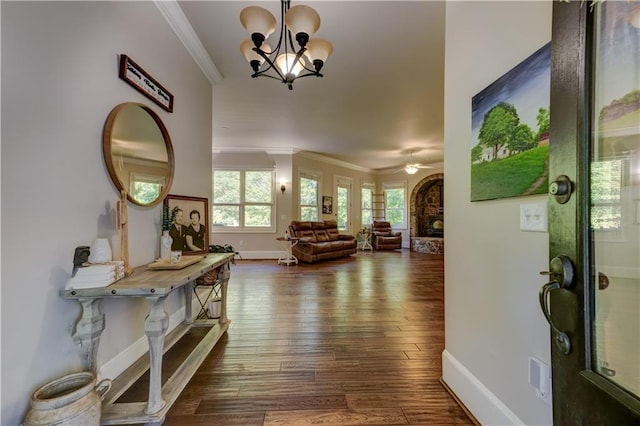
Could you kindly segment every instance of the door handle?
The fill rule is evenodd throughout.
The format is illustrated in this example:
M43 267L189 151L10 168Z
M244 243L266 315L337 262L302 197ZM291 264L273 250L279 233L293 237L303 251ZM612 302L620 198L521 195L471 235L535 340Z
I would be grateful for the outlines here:
M574 265L567 256L561 255L551 260L550 265L550 271L546 271L539 273L542 275L549 275L551 280L542 286L539 292L539 300L541 309L546 319L554 332L554 341L561 351L566 355L571 351L571 343L567 334L556 327L551 319L548 302L549 294L552 290L563 288L569 288L573 285L574 279Z

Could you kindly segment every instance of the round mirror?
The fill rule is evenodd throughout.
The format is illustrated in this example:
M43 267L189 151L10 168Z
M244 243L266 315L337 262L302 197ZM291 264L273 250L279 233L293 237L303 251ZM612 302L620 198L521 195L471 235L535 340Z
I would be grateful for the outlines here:
M169 135L163 123L156 113L144 104L134 103L123 103L115 107L110 113L105 124L103 138L103 152L105 161L110 177L119 191L125 190L130 201L136 204L144 206L153 206L161 202L169 192L174 174L174 153Z

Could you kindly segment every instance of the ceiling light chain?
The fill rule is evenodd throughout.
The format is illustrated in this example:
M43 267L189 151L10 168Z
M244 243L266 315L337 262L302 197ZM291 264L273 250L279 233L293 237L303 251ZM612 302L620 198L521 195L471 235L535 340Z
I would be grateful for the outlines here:
M320 17L314 9L303 5L290 6L290 0L281 0L281 18L279 39L274 51L266 42L267 38L276 30L276 18L267 10L257 6L250 6L243 9L240 14L240 21L251 36L251 40L247 39L241 43L240 49L251 66L254 78L262 76L276 79L287 85L291 91L293 82L298 78L309 76L322 77L321 70L328 56L332 53L333 47L330 42L322 39L310 39L320 26ZM297 52L294 46L293 34L300 47ZM312 63L313 69L307 66L306 59ZM261 66L266 61L268 65L265 69L261 70ZM268 74L271 69L276 75ZM307 72L300 75L303 70Z

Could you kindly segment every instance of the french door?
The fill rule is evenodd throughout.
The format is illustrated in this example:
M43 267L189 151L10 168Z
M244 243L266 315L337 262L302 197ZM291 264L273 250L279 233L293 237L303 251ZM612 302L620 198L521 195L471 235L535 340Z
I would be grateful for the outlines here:
M351 231L351 194L352 182L351 178L338 176L334 176L334 182L336 197L336 217L338 228L341 232L348 233Z
M575 1L553 3L552 53L549 236L550 265L548 282L540 291L540 305L551 324L552 350L553 416L555 425L640 425L640 2L606 1L596 3Z

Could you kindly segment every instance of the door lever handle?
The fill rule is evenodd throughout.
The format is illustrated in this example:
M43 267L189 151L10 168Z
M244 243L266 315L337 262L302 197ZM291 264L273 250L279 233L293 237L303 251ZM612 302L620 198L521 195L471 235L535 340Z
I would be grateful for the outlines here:
M539 298L541 309L547 321L555 334L555 342L565 355L569 353L571 349L571 343L567 334L559 330L553 323L550 315L548 303L548 295L552 290L560 288L560 284L556 281L551 281L542 286L539 293Z
M571 343L568 335L560 330L553 324L550 313L548 301L549 293L553 290L563 288L568 288L572 286L575 278L575 269L569 257L563 255L559 255L551 260L550 265L550 271L544 271L539 273L542 275L549 275L550 281L543 285L539 292L539 300L541 309L547 321L555 334L554 339L558 347L562 350L565 355L571 351Z

